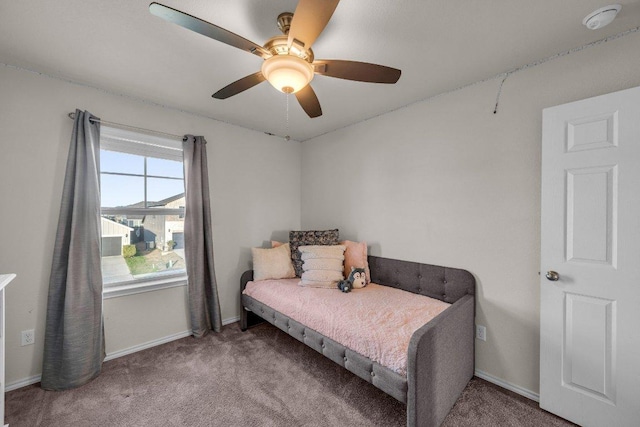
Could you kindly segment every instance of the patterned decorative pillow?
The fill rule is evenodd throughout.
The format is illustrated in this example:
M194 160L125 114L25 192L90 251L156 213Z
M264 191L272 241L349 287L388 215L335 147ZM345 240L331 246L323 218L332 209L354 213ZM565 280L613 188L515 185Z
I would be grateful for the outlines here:
M337 245L339 241L339 229L332 229L334 230L314 231L290 231L289 236L289 241L291 252L291 257L294 267L296 276L300 278L303 272L301 254L298 250L298 246L319 245Z

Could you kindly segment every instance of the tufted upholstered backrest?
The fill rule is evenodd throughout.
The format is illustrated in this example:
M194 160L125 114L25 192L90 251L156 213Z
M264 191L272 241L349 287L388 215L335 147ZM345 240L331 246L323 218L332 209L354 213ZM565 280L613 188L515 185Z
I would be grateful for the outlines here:
M371 282L392 287L438 299L452 304L465 295L475 295L475 279L472 274L465 270L412 262L378 257L369 255L368 260L371 276Z

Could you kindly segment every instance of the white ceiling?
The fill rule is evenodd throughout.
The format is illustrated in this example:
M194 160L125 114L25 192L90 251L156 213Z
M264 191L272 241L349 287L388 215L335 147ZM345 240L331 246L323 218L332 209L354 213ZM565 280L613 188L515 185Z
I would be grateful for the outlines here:
M328 25L313 47L317 59L345 59L377 63L402 69L402 76L396 85L358 83L316 75L312 83L323 109L323 116L310 120L291 96L289 132L292 138L301 141L389 111L416 101L472 83L561 52L640 26L640 0L618 1L624 7L617 19L607 27L592 32L580 23L588 13L609 3L604 0L342 0ZM226 100L212 99L212 94L233 81L259 70L262 62L260 58L159 19L148 12L149 0L0 0L0 62L41 72L261 131L282 135L286 133L286 96L275 90L266 82ZM280 12L295 10L296 0L159 0L164 4L218 25L259 44L280 33L274 21Z

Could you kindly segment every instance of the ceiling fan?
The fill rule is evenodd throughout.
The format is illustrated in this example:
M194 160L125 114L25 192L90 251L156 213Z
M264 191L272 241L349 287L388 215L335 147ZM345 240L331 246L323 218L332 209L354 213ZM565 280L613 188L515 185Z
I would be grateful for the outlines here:
M322 116L322 111L317 96L309 83L316 74L356 81L393 84L400 78L401 70L376 64L343 60L315 60L311 46L326 26L340 0L300 0L294 13L286 12L279 15L277 20L278 26L284 35L272 37L262 47L225 29L180 11L155 2L150 4L149 9L152 14L170 22L258 56L264 59L261 70L236 81L221 89L212 96L217 99L225 99L242 92L266 80L283 93L293 93L303 109L311 118Z

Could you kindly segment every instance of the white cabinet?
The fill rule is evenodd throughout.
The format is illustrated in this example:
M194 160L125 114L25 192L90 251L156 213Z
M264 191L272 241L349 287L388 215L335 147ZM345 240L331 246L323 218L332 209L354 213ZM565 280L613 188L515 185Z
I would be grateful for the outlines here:
M0 425L4 425L4 391L6 387L5 380L5 287L17 276L14 274L0 274Z

